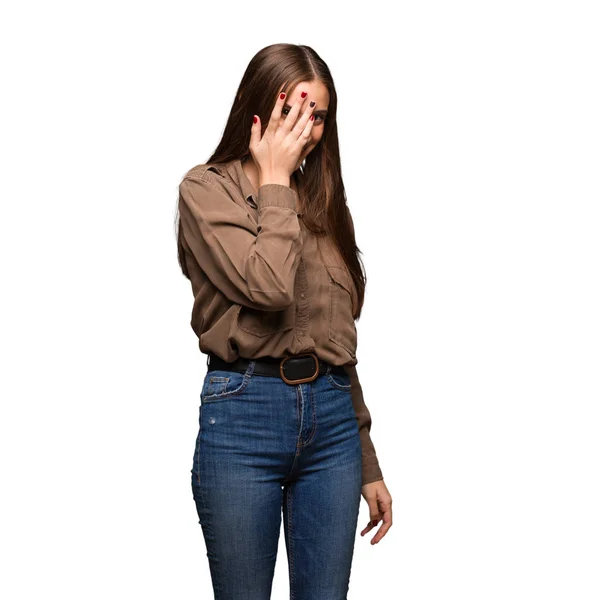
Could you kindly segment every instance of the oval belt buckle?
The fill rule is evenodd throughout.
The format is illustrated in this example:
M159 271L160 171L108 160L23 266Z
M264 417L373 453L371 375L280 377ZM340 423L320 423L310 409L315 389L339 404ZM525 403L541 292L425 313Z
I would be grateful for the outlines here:
M319 359L317 355L313 352L309 352L300 354L287 356L282 359L280 363L280 373L281 377L286 383L291 385L296 384L314 381L318 377L319 373ZM295 380L291 380L286 377L284 371L284 365L287 360L291 358L295 358L299 356L311 356L315 359L316 370L314 374L309 377Z

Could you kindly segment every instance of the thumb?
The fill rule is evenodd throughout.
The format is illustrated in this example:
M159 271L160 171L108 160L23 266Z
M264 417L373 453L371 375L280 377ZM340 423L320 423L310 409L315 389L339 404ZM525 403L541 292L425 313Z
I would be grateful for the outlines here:
M257 115L253 115L253 124L251 130L250 143L250 147L255 148L261 138L261 124L260 119Z

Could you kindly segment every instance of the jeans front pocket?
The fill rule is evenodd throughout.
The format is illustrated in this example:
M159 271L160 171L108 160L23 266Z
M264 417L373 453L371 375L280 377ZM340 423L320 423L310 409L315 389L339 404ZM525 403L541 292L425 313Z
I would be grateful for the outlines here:
M326 376L330 384L335 388L339 390L344 391L350 392L351 390L350 376L346 372L345 374L341 374L337 373L327 373Z
M254 369L254 362L250 362L249 366L244 373L235 371L215 369L207 372L203 384L201 394L201 404L221 400L239 395L245 390L249 383Z

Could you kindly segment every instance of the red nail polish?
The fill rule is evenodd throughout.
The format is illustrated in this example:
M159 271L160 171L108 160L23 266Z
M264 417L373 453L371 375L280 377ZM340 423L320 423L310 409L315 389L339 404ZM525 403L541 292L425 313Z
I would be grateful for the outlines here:
M307 94L306 92L302 92L301 94L301 98L305 98Z
M310 119L311 121L314 120L314 115L311 114Z
M280 99L284 99L286 95L285 93L281 93L280 95Z
M253 118L253 122L256 124L258 121L258 119L255 115Z

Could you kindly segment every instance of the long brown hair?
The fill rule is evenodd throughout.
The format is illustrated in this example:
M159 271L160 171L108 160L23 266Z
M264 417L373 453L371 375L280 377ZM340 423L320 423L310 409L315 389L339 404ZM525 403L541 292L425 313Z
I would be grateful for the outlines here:
M310 46L279 43L262 48L251 60L241 80L220 142L212 155L204 164L222 165L236 159L243 160L250 156L249 145L253 114L260 116L263 134L269 121L278 93L284 90L289 96L300 82L320 81L327 87L330 97L328 112L323 124L324 130L320 141L307 156L300 170L303 184L302 205L302 219L305 226L316 234L329 234L340 253L354 281L358 295L358 306L354 308L354 318L358 319L362 311L366 282L366 276L356 243L352 221L346 202L345 188L342 179L336 118L337 108L337 95L329 67ZM189 278L181 238L181 227L177 215L178 259L184 275Z

